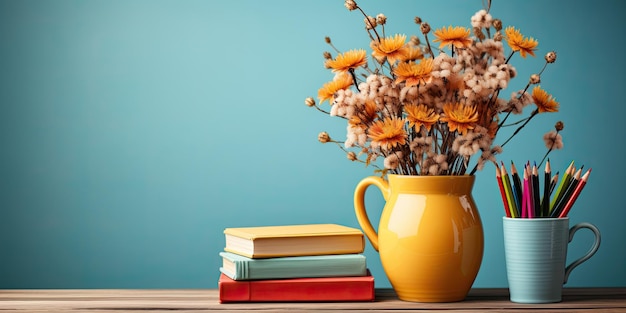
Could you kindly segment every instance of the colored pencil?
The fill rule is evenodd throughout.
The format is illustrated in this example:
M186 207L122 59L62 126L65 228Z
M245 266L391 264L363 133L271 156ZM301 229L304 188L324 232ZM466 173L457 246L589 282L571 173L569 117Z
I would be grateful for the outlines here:
M547 217L549 213L550 188L551 183L550 178L551 180L551 171L550 162L549 158L546 162L545 166L544 175L544 187L543 198L541 202L541 217Z
M565 205L564 209L560 212L559 217L559 218L563 218L566 217L575 202L588 181L589 176L591 172L591 167L582 177L578 183L572 195Z
M551 196L555 188L558 181L559 174L558 170L552 177L550 185L550 190L549 192L550 196ZM548 210L550 206L549 202L551 201L548 198Z
M507 196L509 207L509 209L511 213L511 217L515 218L520 216L517 213L517 209L514 202L513 197L510 179L503 163L502 161L501 171L501 175L503 182L504 187L505 189L505 193Z
M499 188L504 206L505 210L505 213L507 217L511 217L510 209L508 203L508 198L507 198L501 175L499 165L498 167L497 163L495 164L496 168L496 178Z
M535 162L535 164L531 167L533 194L533 206L534 212L533 216L536 217L540 217L541 215L540 191L540 187L537 167Z
M559 201L563 194L565 190L566 189L570 179L571 179L572 171L574 168L574 161L572 161L565 171L563 177L562 177L558 187L557 188L555 195L552 200L550 204L550 212L551 216L556 204Z
M527 173L526 168L524 165L524 188L522 191L522 214L521 214L523 218L528 218L528 171Z
M528 178L527 181L527 218L534 218L535 216L535 210L534 203L535 205L534 196L534 191L532 173L532 169L530 165L531 164L527 164L526 169L526 174Z
M522 189L520 176L512 160L511 162L511 174L513 182L513 189L516 201L516 205L519 210L520 211L521 211L522 199Z
M571 179L563 195L556 204L554 209L551 213L551 217L559 217L562 212L567 202L572 195L578 183L581 178L581 169L578 169L574 175Z

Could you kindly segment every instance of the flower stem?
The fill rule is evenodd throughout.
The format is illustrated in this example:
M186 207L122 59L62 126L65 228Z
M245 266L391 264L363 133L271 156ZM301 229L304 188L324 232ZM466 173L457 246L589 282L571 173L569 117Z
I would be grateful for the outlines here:
M514 133L502 144L499 146L503 147L515 136L520 132L522 128L523 128L529 123L532 118L538 114L538 109L535 109L524 123L514 131Z
M367 14L364 12L360 6L357 6L358 10L362 13L365 18L365 19L371 28L370 28L374 33L375 34L378 41L380 41L380 37L378 33L375 28L376 27L372 27L371 23L369 22L369 18ZM373 41L375 39L370 35L370 37ZM368 29L368 33L369 35L369 31Z
M354 68L350 68L349 71L353 79L353 83L358 92L360 92L360 90L358 86L357 79L356 77Z
M427 34L424 34L425 40L427 44L428 50L428 52L432 55L430 56L434 59L435 57L434 52L431 47L430 42L428 39L428 38Z
M556 142L556 136L558 136L558 132L559 132L558 130L556 131L555 140L552 141L550 147L544 156L539 164L540 167L545 160L549 154L553 149Z
M540 167L547 157L549 153L553 150L552 146L546 153L539 164L538 163L538 167Z

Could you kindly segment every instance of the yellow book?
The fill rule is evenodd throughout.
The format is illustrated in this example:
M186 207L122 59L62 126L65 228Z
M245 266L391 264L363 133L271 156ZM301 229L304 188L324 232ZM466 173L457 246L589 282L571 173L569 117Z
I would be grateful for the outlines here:
M224 232L226 240L225 251L252 258L262 258L296 256L362 253L365 245L363 233L358 229L335 224L306 224L304 225L268 226L252 227L226 228Z

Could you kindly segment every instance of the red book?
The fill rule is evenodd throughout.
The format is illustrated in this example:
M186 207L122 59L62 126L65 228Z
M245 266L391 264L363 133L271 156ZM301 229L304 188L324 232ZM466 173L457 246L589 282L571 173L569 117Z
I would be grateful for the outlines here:
M218 286L220 303L237 302L328 302L351 301L373 301L375 297L374 278L369 271L367 276L345 277L303 278L284 279L236 281L223 274L219 278Z

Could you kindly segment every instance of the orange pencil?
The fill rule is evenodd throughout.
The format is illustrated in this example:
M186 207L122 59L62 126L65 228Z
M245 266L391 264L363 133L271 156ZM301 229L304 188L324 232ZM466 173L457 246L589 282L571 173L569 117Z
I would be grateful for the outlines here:
M575 190L570 198L567 202L564 208L560 214L559 217L560 218L566 217L571 208L579 195L586 184L591 171L591 169L589 169L582 177L578 183Z
M559 172L556 172L556 174L552 176L550 187L550 196L551 196L555 188L558 181L559 176ZM550 205L548 202L548 209Z

